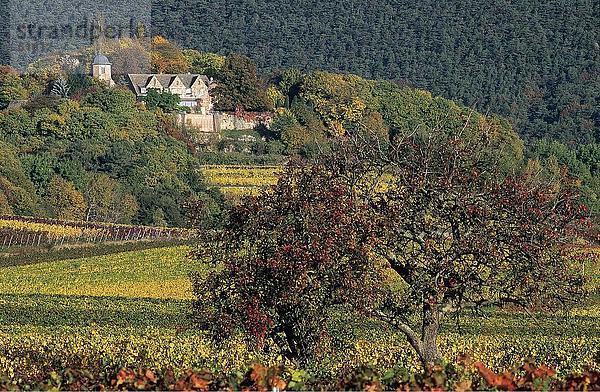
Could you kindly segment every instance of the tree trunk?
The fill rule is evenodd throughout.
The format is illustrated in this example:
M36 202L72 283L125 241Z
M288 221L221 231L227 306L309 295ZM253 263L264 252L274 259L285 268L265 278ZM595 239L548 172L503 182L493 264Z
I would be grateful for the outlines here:
M437 339L440 326L440 313L437 309L436 305L424 304L423 309L421 348L419 351L419 355L424 368L432 365L441 362L442 358L438 350Z
M299 360L303 353L300 347L299 348L298 340L294 332L293 328L288 325L286 325L281 328L285 338L285 342L287 343L287 349L282 353L284 357L292 361Z
M439 331L441 317L441 313L437 307L424 303L423 310L422 329L420 337L409 325L394 317L386 314L385 312L377 311L373 313L373 315L397 328L405 334L409 343L416 352L425 371L428 366L441 362L442 358L438 351L437 338Z

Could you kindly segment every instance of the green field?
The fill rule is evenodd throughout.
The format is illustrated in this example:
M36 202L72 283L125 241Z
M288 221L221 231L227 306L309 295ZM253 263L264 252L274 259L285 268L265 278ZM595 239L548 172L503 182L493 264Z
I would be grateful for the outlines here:
M196 328L191 318L191 286L188 279L189 271L205 269L201 263L187 258L188 247L177 247L142 250L86 258L1 267L0 282L0 372L13 377L26 377L42 371L44 367L65 366L99 362L108 366L128 365L161 368L172 366L177 369L200 368L227 370L242 369L255 358L268 363L276 359L269 356L254 357L240 339L233 339L220 347L215 346ZM595 296L590 302L567 315L538 315L534 318L520 313L494 312L462 319L460 331L455 325L447 325L440 342L446 358L453 359L463 353L468 353L497 369L505 368L531 357L557 367L561 372L581 370L586 364L598 367L600 340L600 301ZM402 336L372 322L338 310L330 329L337 350L324 353L322 363L310 371L323 375L332 374L346 365L365 363L382 370L399 364L416 370L417 362ZM599 270L595 266L587 270L598 283Z

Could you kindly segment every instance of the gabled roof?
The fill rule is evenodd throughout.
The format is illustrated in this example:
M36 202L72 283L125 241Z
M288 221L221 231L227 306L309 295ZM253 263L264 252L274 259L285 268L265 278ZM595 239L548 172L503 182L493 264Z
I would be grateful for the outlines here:
M180 81L185 87L185 83L183 83L178 75L175 75L170 81L170 85L169 83L168 87L172 87L177 81Z
M206 75L192 74L128 74L129 83L137 95L140 95L140 89L147 86L151 79L155 77L162 86L167 87L171 86L175 78L179 78L186 88L191 88L199 78L201 80L208 86L211 80Z

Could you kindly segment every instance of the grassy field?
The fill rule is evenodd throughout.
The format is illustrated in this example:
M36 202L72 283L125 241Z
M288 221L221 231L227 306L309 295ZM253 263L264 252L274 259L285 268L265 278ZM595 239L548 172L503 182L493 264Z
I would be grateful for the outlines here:
M128 365L146 364L155 367L163 367L168 364L180 369L195 367L216 367L219 350L211 346L201 333L192 330L190 315L191 285L187 274L193 270L201 270L202 266L187 259L186 255L189 249L185 246L171 248L151 249L78 259L3 267L0 276L0 372L13 376L36 374L44 366L65 366L97 360L107 364ZM220 358L219 365L232 368L227 358ZM235 352L235 346L227 351Z
M240 339L232 339L223 345L215 346L196 328L191 317L191 288L188 278L189 271L205 269L201 263L185 258L188 251L186 245L168 248L138 250L102 256L0 267L0 372L13 377L25 377L41 371L46 366L66 366L97 361L107 365L143 365L160 368L171 365L177 369L196 368L231 370L243 368L255 358ZM598 367L600 340L600 299L595 297L570 314L538 315L534 318L520 313L495 312L464 318L460 330L454 325L448 324L439 342L446 357L452 359L465 352L499 370L530 357L558 367L560 371L581 370L586 363ZM367 363L381 370L400 364L410 369L416 369L417 363L404 338L369 320L361 319L340 310L330 328L337 349L325 353L321 364L311 371L331 375L347 365ZM596 265L587 269L598 283L599 271ZM264 356L259 359L268 364L276 359L271 356Z

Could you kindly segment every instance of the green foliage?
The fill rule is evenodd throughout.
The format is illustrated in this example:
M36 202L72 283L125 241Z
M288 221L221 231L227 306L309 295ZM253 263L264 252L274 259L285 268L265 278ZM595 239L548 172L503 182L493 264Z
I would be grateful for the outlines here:
M32 183L18 158L15 149L10 145L0 141L0 155L2 158L0 161L0 207L5 213L28 214L33 214L40 213L39 199L36 194Z
M598 141L599 115L597 99L600 89L600 55L597 32L598 8L595 0L583 0L575 4L566 0L508 2L497 0L487 2L435 0L403 2L401 7L395 0L380 0L375 7L367 2L289 0L223 1L196 0L194 6L203 10L203 18L187 23L185 29L178 28L189 12L187 2L164 0L153 14L153 29L185 46L203 51L240 52L254 59L264 73L291 67L311 70L320 69L335 72L352 72L368 78L395 80L417 86L469 106L473 105L482 113L492 112L508 117L525 140L547 137L586 143Z
M304 153L305 147L316 140L326 143L324 134L319 134L319 127L323 128L322 123L318 122L318 126L311 128L301 125L293 112L285 110L277 113L271 125L271 130L281 141L284 145L286 154L291 155Z
M190 73L205 75L209 77L218 78L225 64L225 57L218 54L205 52L201 52L191 49L182 51L190 65Z
M45 202L51 217L63 220L83 220L85 216L87 206L82 193L77 190L73 184L56 175L50 180L45 193Z
M0 66L0 109L5 109L12 101L25 99L27 96L27 91L23 86L22 81L17 71L7 66Z
M24 155L21 159L23 166L26 171L28 176L34 185L37 193L40 194L44 194L45 190L54 174L54 168L58 165L58 161L57 157L47 152L44 153Z
M156 89L150 89L147 94L147 95L143 97L143 101L145 102L148 109L153 110L160 108L163 112L170 113L183 110L183 108L179 106L180 102L180 97L176 94L172 94L166 91L162 92Z
M300 88L300 95L320 116L332 136L344 136L347 132L346 128L352 123L358 121L363 115L366 108L365 98L373 82L361 78L353 74L343 75L317 71L309 74L305 77Z
M149 94L154 111L147 110L136 102L135 96L126 89L95 85L86 89L87 79L83 78L75 100L46 96L32 99L23 108L0 113L0 137L19 155L17 159L33 185L29 197L38 200L42 197L49 216L82 217L79 198L77 212L65 212L67 200L74 202L75 195L85 194L84 217L112 222L158 224L181 226L187 225L184 208L187 202L204 197L219 199L218 205L223 202L216 193L208 196L197 171L198 159L190 154L186 145L174 139L162 126L166 118L171 121L171 116L164 111L178 110L179 96L167 94ZM1 196L0 203L3 212L31 211L33 207L14 208L16 192ZM161 211L163 219L154 219L156 211ZM47 190L54 178L53 187Z
M137 200L131 193L129 193L124 185L104 174L95 174L89 176L89 180L84 189L85 200L87 204L85 210L85 216L86 220L101 222L124 223L131 223L138 211L139 207ZM166 224L161 225L166 227Z
M365 131L378 135L383 141L393 137L409 135L413 133L446 132L463 128L463 137L472 139L485 132L493 142L488 151L496 156L504 171L510 171L519 165L523 157L524 144L506 120L494 115L486 116L444 98L432 96L429 92L388 82L367 80L352 74L336 74L318 71L303 75L297 71L289 71L276 78L277 88L288 97L289 109L277 109L271 128L274 134L286 144L288 154L311 155L310 151L325 150L329 141L350 135L356 135Z
M126 89L116 88L100 88L86 95L82 102L83 105L97 108L104 112L115 114L119 114L134 110L136 99L134 94L130 91Z
M28 112L22 109L11 111L4 113L0 113L0 139L2 139L13 144L27 148L28 147L23 145L31 143L37 145L36 141L32 141L31 137L37 134L36 125L33 118L29 114Z
M77 73L73 73L68 76L67 83L72 95L78 94L82 90L90 89L94 85L92 77L88 75Z
M214 90L216 98L215 109L225 111L234 111L240 109L248 111L266 111L272 109L271 104L257 72L255 63L247 57L237 54L233 54L226 57L219 79L217 86Z
M555 140L543 139L535 143L528 151L528 156L533 159L537 159L543 162L555 162L560 165L567 167L570 173L581 181L580 188L586 204L594 214L600 213L600 172L598 171L600 159L600 149L598 144L591 144L576 146L575 149Z

